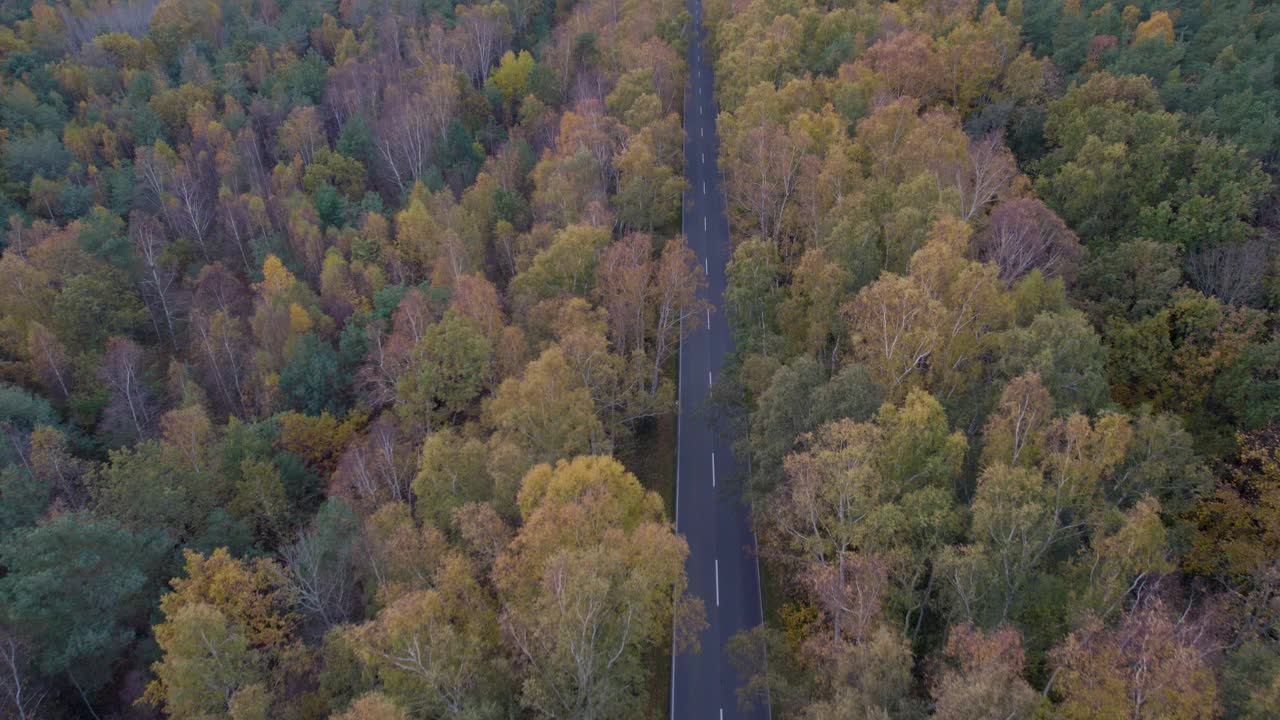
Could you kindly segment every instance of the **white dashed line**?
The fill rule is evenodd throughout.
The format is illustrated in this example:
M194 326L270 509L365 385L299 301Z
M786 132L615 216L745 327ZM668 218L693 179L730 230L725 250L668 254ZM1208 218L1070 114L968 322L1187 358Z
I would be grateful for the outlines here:
M715 575L715 584L716 606L719 607L720 605L720 594L718 574L718 557L715 561L714 569Z
M711 387L712 385L712 373L709 369L708 374L708 386Z
M708 226L707 225L707 219L704 215L704 232L707 231Z
M710 310L709 307L706 310L706 319L707 329L710 330L711 328Z
M706 193L706 185L704 180L702 183L702 194L705 195Z
M716 475L715 456L714 451L711 455L711 475L713 489L716 485Z

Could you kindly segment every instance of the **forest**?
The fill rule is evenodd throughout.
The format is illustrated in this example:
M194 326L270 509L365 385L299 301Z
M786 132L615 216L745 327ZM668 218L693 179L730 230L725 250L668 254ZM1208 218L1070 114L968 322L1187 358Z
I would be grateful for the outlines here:
M717 424L735 440L763 570L765 624L731 639L742 708L768 703L774 717L816 720L1280 718L1280 169L1280 7L1250 0L701 0L714 66L732 249L724 309L706 307L704 269L682 235L684 59L691 16L677 0L17 0L0 5L0 568L0 717L211 720L610 719L666 717L671 648L694 651L708 611L686 588L687 545L671 523L678 351L705 312L723 313L737 345L730 372L714 388Z
M735 242L725 300L739 348L735 383L718 389L753 466L746 480L773 597L767 625L735 639L736 662L753 680L740 695L744 703L771 699L777 718L1267 718L1280 716L1280 426L1276 256L1280 14L1272 4L1243 2L835 2L706 0L717 70L722 151Z
M106 0L92 3L8 4L0 37L4 244L0 267L0 678L2 718L378 718L641 717L663 702L651 661L701 625L702 607L683 594L685 542L672 531L661 496L612 456L641 446L675 407L668 367L702 277L678 232L681 179L681 6L654 2L484 3Z

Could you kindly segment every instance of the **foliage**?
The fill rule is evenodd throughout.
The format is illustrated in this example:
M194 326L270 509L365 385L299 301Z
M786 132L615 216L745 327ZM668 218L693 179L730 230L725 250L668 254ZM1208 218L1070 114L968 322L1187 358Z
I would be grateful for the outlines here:
M694 12L674 2L101 2L13 2L0 9L0 563L0 715L122 717L154 712L180 718L651 717L665 679L653 659L696 646L705 615L684 574L687 552L654 494L615 460L664 447L677 401L676 358L728 330L733 345L706 409L683 421L712 423L740 458L725 490L743 491L772 593L764 625L728 641L743 701L799 718L1270 717L1277 714L1276 422L1280 415L1275 179L1280 162L1280 11L1273 4L1027 0L940 2L704 0ZM719 170L727 228L682 236L681 211L720 203L686 182ZM696 30L715 71L713 96L691 95L687 40ZM684 155L699 127L719 157ZM727 268L704 263L705 242L724 242Z
M35 643L36 665L41 675L59 683L67 683L85 693L94 693L113 679L114 668L137 638L136 626L145 619L155 599L154 581L168 544L154 535L130 533L111 519L96 520L87 515L70 513L26 531L11 534L0 546L0 559L7 571L0 583L0 604L5 608L2 621Z

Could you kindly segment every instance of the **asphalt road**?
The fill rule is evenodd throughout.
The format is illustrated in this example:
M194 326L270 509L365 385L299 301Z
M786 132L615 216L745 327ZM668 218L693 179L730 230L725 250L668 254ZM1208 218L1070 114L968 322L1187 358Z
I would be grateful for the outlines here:
M690 591L704 600L709 627L700 636L701 653L680 655L673 658L671 712L673 720L727 720L733 718L768 719L768 707L758 707L747 713L741 712L735 695L740 683L728 660L725 643L738 631L759 625L762 619L755 542L746 511L728 480L738 472L728 439L714 432L706 403L712 386L719 378L723 361L734 350L723 308L725 269L730 253L727 218L717 162L718 141L712 64L703 49L700 0L685 0L695 26L687 53L690 80L685 94L685 154L688 188L684 196L683 225L690 246L704 264L708 281L704 296L716 308L705 318L698 319L706 324L682 343L680 351L678 458L676 521L678 531L686 537L691 551L686 566Z

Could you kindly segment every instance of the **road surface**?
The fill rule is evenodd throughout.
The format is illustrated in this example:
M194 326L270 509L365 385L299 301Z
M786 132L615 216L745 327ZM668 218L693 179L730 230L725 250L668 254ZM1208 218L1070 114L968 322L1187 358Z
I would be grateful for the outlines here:
M673 657L671 715L673 720L768 720L768 707L757 707L747 714L740 711L735 692L740 684L726 655L726 643L734 633L761 624L760 588L754 538L745 507L737 500L728 480L737 470L728 438L719 436L710 425L706 404L712 384L718 381L724 359L734 350L723 308L725 269L730 253L725 203L717 164L718 142L712 65L704 50L700 0L686 0L694 23L688 50L689 81L685 96L685 162L688 184L683 206L683 225L690 246L704 264L708 281L704 296L716 308L705 318L697 319L706 324L684 342L680 350L678 464L676 499L676 525L689 543L690 553L686 565L690 591L704 600L709 627L700 636L701 653Z

